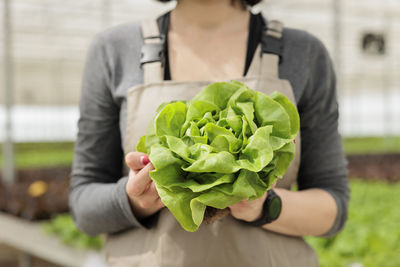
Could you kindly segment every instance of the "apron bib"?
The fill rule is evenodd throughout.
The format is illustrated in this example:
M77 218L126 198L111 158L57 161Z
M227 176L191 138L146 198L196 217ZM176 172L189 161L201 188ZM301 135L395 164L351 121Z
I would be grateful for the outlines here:
M162 266L203 266L299 266L309 267L318 266L318 260L316 254L301 237L291 237L271 232L260 227L249 226L234 219L230 215L212 224L202 224L197 232L191 233L184 230L169 211L165 208L160 211L157 225L150 229L137 228L118 234L108 235L106 243L107 258L110 266L141 266L145 267ZM160 104L174 100L190 100L203 88L213 81L182 82L174 81L163 81L164 72L161 60L144 56L144 84L131 88L127 95L127 120L126 135L124 147L125 153L134 151L137 143L142 135L146 133L148 124L155 114L156 109ZM274 91L280 92L287 96L292 102L296 103L291 85L288 81L279 79L278 69L279 65L279 55L271 53L266 53L259 44L256 51L247 75L236 80L245 83L249 88L269 95ZM142 30L145 49L159 49L162 42L156 21L149 20L142 23ZM296 154L284 177L277 182L277 187L290 189L291 185L296 182L300 161L300 133L296 138ZM278 22L270 21L265 34L276 41L281 41L282 33L282 25Z

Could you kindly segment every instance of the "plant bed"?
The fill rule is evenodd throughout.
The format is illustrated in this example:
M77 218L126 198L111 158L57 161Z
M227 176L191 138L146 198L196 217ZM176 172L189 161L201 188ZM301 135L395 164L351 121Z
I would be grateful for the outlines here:
M318 253L321 267L355 266L374 267L394 267L400 266L400 229L399 225L400 217L399 207L400 203L398 196L400 193L400 183L390 183L383 181L369 181L353 179L350 183L352 193L349 204L348 220L344 229L338 235L329 238L313 237L305 237L309 243Z
M54 167L23 169L17 171L18 182L7 188L1 184L1 172L0 175L0 210L31 220L42 219L47 219L56 214L68 211L68 192L69 180L71 169L70 167L64 167L58 166ZM380 180L392 182L396 182L400 181L400 153L390 154L348 155L347 157L349 164L349 177L367 180ZM29 187L36 181L43 181L47 186L46 192L33 196L29 194ZM42 185L36 183L36 188L39 192Z
M17 170L16 175L18 182L31 182L40 179L40 180L49 181L57 179L65 179L65 178L70 176L71 171L71 167L69 166L52 166L54 167L33 168L23 169ZM0 181L2 178L2 173L0 170Z
M13 184L8 185L0 184L0 210L25 219L32 220L48 219L55 214L66 212L68 211L68 196L69 186L70 168L63 167L59 168L28 169L17 171L17 181Z
M390 182L400 182L400 153L395 154L381 154L359 155L348 155L347 157L349 164L348 166L349 170L349 177L353 178L357 178L369 180L382 180Z

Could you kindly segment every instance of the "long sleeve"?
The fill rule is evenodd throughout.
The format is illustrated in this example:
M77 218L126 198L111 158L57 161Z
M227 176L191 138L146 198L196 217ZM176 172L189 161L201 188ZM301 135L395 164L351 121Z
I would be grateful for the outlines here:
M347 164L343 150L340 136L338 132L338 107L336 95L336 82L335 75L329 55L322 43L317 39L309 35L311 39L307 55L308 57L309 72L305 90L298 102L299 111L301 120L302 150L302 155L298 181L298 186L299 190L311 188L318 188L323 189L330 193L336 202L338 211L336 220L330 231L324 235L329 236L338 233L344 226L347 216L347 209L349 197L349 186L347 176Z
M121 137L119 123L119 117L120 109L111 92L112 83L110 82L111 72L107 63L106 48L102 36L98 35L93 42L89 50L83 78L80 106L80 118L78 124L78 135L76 143L70 190L70 208L77 227L81 230L91 235L102 233L110 233L141 225L134 216L131 210L128 198L125 192L127 177L122 177L123 151L121 147Z

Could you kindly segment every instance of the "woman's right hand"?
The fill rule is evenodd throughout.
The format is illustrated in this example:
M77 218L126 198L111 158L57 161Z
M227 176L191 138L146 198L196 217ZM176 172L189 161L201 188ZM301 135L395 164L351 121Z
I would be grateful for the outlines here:
M159 196L154 183L149 176L149 172L154 169L154 168L148 157L145 153L137 152L131 152L126 155L125 159L126 163L130 169L128 181L126 185L126 192L129 198L132 210L135 216L140 219L145 218L155 213L159 210L164 207L164 205Z

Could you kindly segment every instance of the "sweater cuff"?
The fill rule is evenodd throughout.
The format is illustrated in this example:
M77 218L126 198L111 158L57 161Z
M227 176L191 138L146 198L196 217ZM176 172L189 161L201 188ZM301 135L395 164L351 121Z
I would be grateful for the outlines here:
M140 220L133 214L129 198L125 190L127 181L128 181L128 177L124 176L117 182L116 197L119 206L123 213L125 217L132 226L133 227L138 227L148 229L152 228L157 222L159 213L158 212L155 214L144 219Z
M331 237L339 233L340 231L343 227L345 223L347 217L347 213L344 209L342 201L339 197L334 191L334 190L323 188L321 188L330 194L334 199L337 207L337 214L333 225L329 231L321 236L322 237Z

